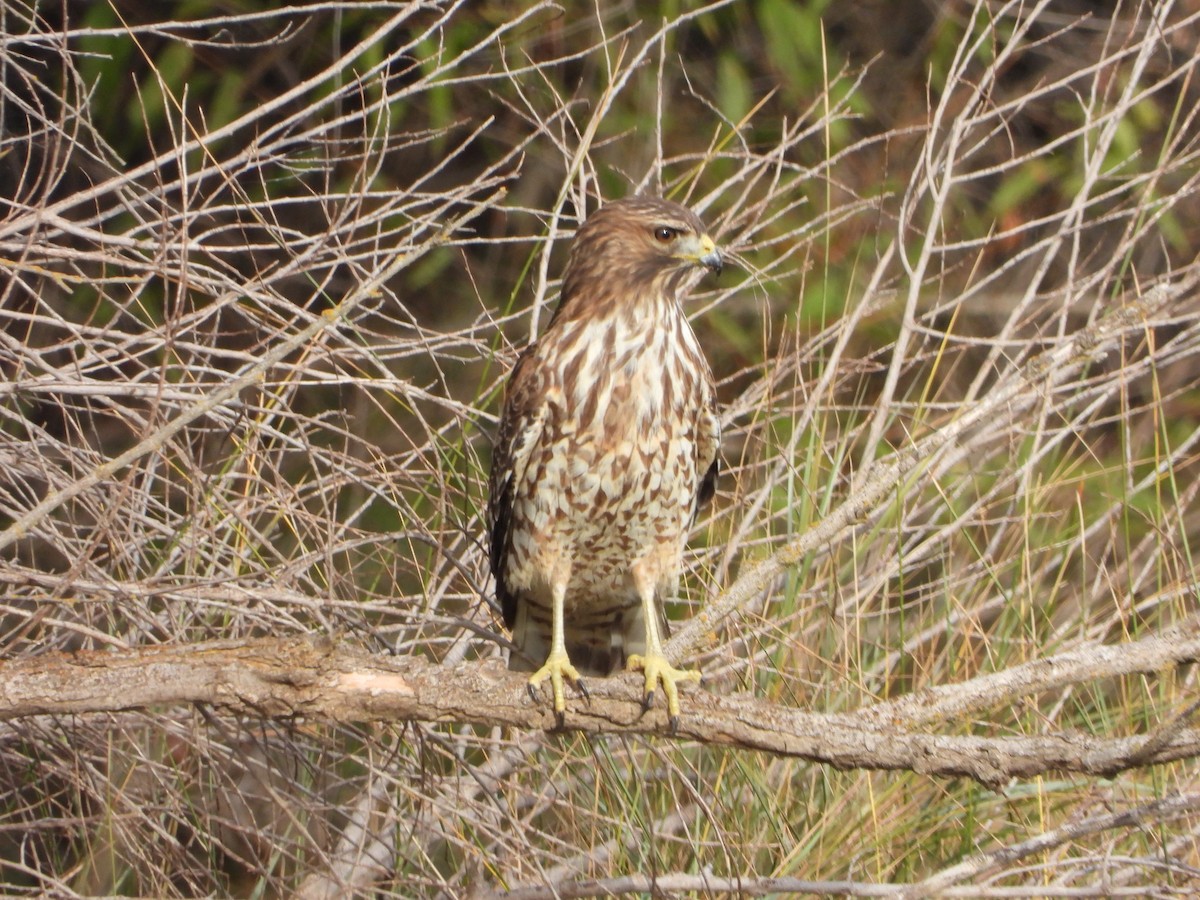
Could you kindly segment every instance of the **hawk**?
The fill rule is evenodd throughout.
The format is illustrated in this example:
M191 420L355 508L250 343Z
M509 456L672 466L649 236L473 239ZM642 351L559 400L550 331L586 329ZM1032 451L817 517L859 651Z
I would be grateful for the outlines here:
M678 682L700 680L699 672L676 669L664 656L662 642L667 628L662 602L677 593L685 542L696 512L713 494L718 468L719 423L711 371L678 300L697 268L721 271L722 257L697 216L683 206L657 198L633 197L603 205L578 229L564 273L560 301L543 335L523 351L510 375L492 461L488 515L491 568L502 613L515 641L508 668L528 672L530 695L548 679L560 728L565 712L564 680L573 681L586 697L581 675L608 675L624 666L644 673L647 710L661 682L672 730L679 724Z

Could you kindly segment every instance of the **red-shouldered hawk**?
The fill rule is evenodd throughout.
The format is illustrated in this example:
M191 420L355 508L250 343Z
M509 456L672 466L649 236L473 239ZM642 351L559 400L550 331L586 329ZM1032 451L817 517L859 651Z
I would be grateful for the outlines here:
M677 594L685 540L697 509L712 496L718 469L719 424L711 371L678 300L697 266L720 272L722 257L693 211L658 198L635 197L602 205L578 230L564 274L560 303L541 338L523 351L510 376L492 462L489 509L490 560L502 613L516 645L508 667L531 672L530 693L549 678L559 725L565 712L564 678L582 685L581 674L608 675L623 666L644 671L647 709L661 681L673 731L679 723L678 681L699 681L699 672L674 668L662 653L666 622L661 602Z

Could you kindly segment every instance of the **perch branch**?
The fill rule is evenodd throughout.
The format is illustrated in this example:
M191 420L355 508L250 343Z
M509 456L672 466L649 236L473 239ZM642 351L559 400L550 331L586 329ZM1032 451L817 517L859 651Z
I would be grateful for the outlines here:
M205 704L238 715L350 722L387 721L452 722L549 730L555 721L548 704L531 702L524 677L501 669L497 663L468 662L451 668L413 657L374 657L360 651L300 638L48 655L0 664L0 719L39 715L70 715L189 703ZM968 777L995 788L1011 779L1060 772L1109 776L1126 769L1200 755L1200 730L1178 726L1148 736L1100 737L1079 732L995 737L925 733L911 730L902 710L881 719L877 712L826 714L790 709L745 695L717 696L701 690L687 694L678 738L811 760L843 769L905 770L946 777ZM589 680L590 701L578 696L567 705L567 726L586 733L666 734L666 716L661 707L642 713L639 678L631 677ZM1200 637L1194 627L1165 642L1157 637L1128 643L1128 653L1097 657L1111 662L1081 666L1080 677L1160 671L1200 657ZM990 699L1012 703L1013 695L997 695L991 675L975 680ZM970 692L972 681L958 687L960 698Z

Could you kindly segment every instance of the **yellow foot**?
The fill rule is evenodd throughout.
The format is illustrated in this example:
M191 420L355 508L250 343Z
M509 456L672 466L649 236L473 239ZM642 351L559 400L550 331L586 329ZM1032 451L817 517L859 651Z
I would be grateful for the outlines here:
M626 667L630 670L643 670L645 677L644 709L649 709L652 705L657 684L661 681L666 698L670 729L674 733L678 728L680 707L677 684L681 682L701 682L701 673L697 670L683 670L673 667L661 653L648 653L644 656L633 655L628 658Z
M537 688L549 677L553 696L553 706L558 726L563 727L565 710L564 679L572 681L586 698L587 692L579 673L570 662L566 653L555 653L551 652L543 666L530 676L528 683L529 694L537 702Z

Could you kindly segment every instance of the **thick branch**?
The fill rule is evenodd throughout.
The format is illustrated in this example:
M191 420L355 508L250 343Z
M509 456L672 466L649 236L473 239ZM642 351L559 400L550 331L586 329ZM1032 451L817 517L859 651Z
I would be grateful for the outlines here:
M863 708L857 714L878 722L903 721L909 728L941 719L964 718L976 710L999 707L1014 698L1093 680L1160 670L1200 659L1200 618L1191 619L1135 641L1118 644L1085 644L1048 657L1009 667L997 672L981 675L962 683L935 686Z
M0 719L47 714L75 714L188 703L208 704L236 714L275 718L298 717L345 722L388 721L454 722L533 729L550 728L554 721L547 704L530 701L523 676L502 670L494 663L470 662L450 668L412 657L377 657L304 639L269 640L106 652L88 652L18 660L0 666ZM701 690L686 695L679 738L803 758L845 769L909 770L930 775L969 777L990 786L1055 771L1109 776L1128 768L1200 755L1200 730L1177 727L1148 737L1098 737L1079 733L1000 737L914 733L902 715L883 721L871 713L828 715L784 708L746 696L716 696ZM592 733L664 733L666 722L662 708L642 713L638 677L589 680L590 701L573 696L565 718L569 728ZM1200 638L1153 645L1158 652L1144 652L1152 640L1130 644L1139 671L1150 672L1200 656ZM1102 675L1092 666L1087 676Z

